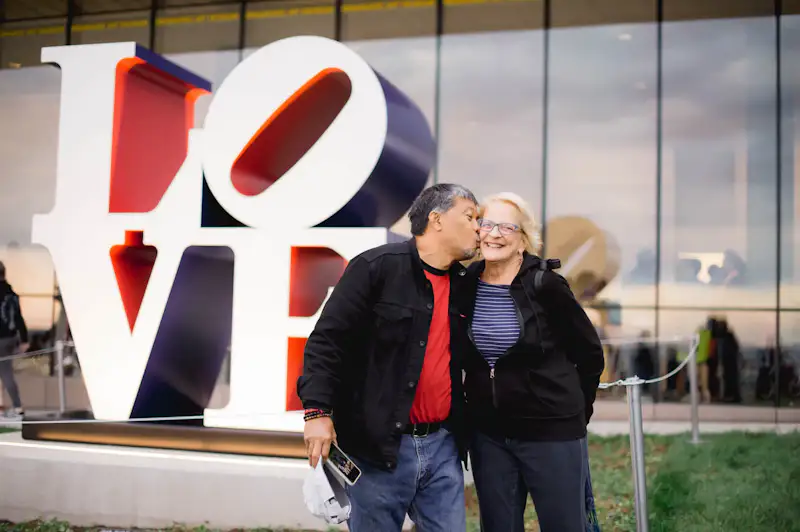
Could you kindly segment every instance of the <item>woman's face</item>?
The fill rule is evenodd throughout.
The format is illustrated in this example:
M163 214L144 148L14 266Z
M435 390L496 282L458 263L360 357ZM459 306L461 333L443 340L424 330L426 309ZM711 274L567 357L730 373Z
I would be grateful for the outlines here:
M479 235L481 253L487 262L499 262L506 261L519 256L524 247L523 237L520 226L521 222L518 210L513 206L505 202L496 201L487 205L480 223Z

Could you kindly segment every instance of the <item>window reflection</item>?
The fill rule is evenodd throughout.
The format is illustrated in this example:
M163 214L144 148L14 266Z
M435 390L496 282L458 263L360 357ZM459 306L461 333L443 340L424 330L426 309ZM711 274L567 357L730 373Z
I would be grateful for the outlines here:
M502 191L511 191L521 195L535 211L538 219L541 204L542 144L543 34L540 30L442 36L441 47L439 116L439 157L437 178L439 182L458 182L471 188L479 198Z
M595 305L586 308L586 313L596 328L601 339L604 343L605 367L600 382L612 382L637 375L642 376L648 374L652 376L659 374L655 353L656 343L655 333L656 311L650 310L632 309L597 301ZM599 392L598 398L623 398L626 394L623 388L615 387Z
M709 327L711 340L708 350L699 354L701 377L701 394L705 402L728 404L753 404L763 406L774 406L774 402L764 395L758 384L759 375L762 367L765 350L775 343L776 313L768 311L704 311L662 310L659 314L660 336L687 338L694 334L702 327ZM676 367L686 356L688 349L685 340L661 345L660 362L668 369ZM660 387L665 398L672 400L688 401L687 377L688 372L684 370Z
M779 340L780 350L779 365L775 365L775 349L773 345L765 354L765 374L762 379L765 392L770 398L777 396L781 406L800 408L800 312L782 312L780 316L780 336Z
M800 49L800 15L781 16L781 60L782 99L781 104L782 131L781 148L782 153L781 180L781 306L785 308L800 308L800 230L797 225L800 221L800 65L797 60ZM800 10L800 4L795 9Z
M347 41L347 45L358 54L381 75L401 90L420 108L432 130L435 124L436 92L436 37L417 37L411 38ZM405 215L395 223L391 230L401 235L410 236L410 223ZM431 172L428 185L433 183L433 172Z
M588 302L598 298L624 305L655 305L655 274L657 174L656 24L621 25L560 28L550 32L550 54L547 197L545 204L547 219L547 255L562 259L562 274L568 278L577 296Z
M31 247L32 214L48 212L54 205L56 158L58 135L61 73L59 69L49 66L41 66L14 70L0 70L0 114L3 126L0 130L0 212L0 248L9 255Z
M215 91L238 63L241 55L238 51L212 52L207 52L171 54L165 56L170 60L196 74L210 81ZM201 128L212 98L212 93L200 97L197 101L195 109L195 125Z
M776 157L776 85L775 22L773 18L758 18L669 22L663 25L663 99L661 297L662 304L688 306L767 307L775 305L777 229L775 212L777 164Z
M709 374L708 393L712 402L797 406L789 367L800 367L800 282L800 34L800 4L795 0L781 2L786 14L776 22L773 1L735 2L664 0L662 93L657 84L658 51L654 0L587 2L567 0L550 3L548 120L544 123L544 1L445 2L440 21L433 2L419 2L401 6L345 0L338 19L334 0L262 0L245 3L245 50L240 50L240 3L173 0L159 3L155 36L160 53L219 85L240 60L262 45L301 33L336 38L338 20L341 39L420 106L438 137L438 161L429 181L465 183L480 197L506 190L522 194L540 218L547 217L548 255L563 259L565 274L604 338L626 342L608 349L605 381L635 374L662 374L676 366L690 334L711 317L726 321L739 346L739 395L726 393L723 355ZM51 2L25 16L32 3L6 0L6 19L0 27L0 154L0 252L33 329L49 329L55 317L65 318L52 298L54 274L48 252L30 244L32 216L52 209L55 186L60 70L39 65L42 46L66 44L66 2ZM124 12L102 15L102 0L75 0L81 9L73 21L71 44L133 40L146 45L151 41L149 0L126 0ZM684 400L685 374L649 391L657 399ZM211 97L198 100L195 123L202 125ZM781 23L781 73L776 72L776 26ZM780 282L780 331L775 330L778 270ZM392 230L408 235L408 221L403 217ZM662 106L662 123L658 125L658 95ZM674 343L663 340L674 335L685 339ZM778 124L782 157L778 161ZM437 42L437 26L445 33ZM776 206L780 196L780 227Z

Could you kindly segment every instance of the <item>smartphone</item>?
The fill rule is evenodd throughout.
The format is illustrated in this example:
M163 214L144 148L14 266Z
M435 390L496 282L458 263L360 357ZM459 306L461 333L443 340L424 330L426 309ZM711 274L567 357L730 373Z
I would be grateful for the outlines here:
M357 482L361 475L361 471L355 463L333 442L331 446L327 463L335 471L341 476L346 483L352 486Z

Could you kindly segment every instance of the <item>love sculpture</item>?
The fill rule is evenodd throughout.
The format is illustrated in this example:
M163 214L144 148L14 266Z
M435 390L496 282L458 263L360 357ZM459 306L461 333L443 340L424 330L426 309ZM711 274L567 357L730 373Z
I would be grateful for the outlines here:
M198 97L211 91L211 83L133 42L43 48L42 61L59 65L62 72L56 199L52 212L34 217L33 240L51 253L94 418L102 420L205 414L204 427L300 432L303 423L294 385L302 366L303 345L347 260L366 249L397 238L388 231L424 187L436 153L429 126L418 107L345 45L324 38L304 36L280 40L256 51L237 66L215 92L202 128L194 127L194 105ZM222 409L207 408L230 345L230 402Z

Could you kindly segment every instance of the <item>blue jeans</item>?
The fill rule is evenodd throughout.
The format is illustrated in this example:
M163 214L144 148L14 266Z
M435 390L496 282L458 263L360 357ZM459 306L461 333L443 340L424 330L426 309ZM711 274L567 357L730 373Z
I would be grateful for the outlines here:
M22 407L19 390L15 377L12 360L0 360L0 381L10 397L12 402L13 407L18 408ZM13 338L4 338L0 339L0 359L14 355L18 344L16 336ZM3 402L2 391L0 391L0 406Z
M587 532L586 497L585 439L568 441L526 441L488 436L478 432L474 436L471 452L474 479L479 502L482 532L523 532L525 528L524 521L524 512L529 492L534 503L541 532Z
M355 486L348 487L347 492L351 502L351 516L348 524L350 532L400 532L407 513L419 532L463 532L466 526L463 471L455 440L447 430L442 429L425 437L402 436L396 470L387 471L370 466L352 457L363 473Z

